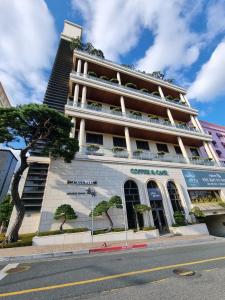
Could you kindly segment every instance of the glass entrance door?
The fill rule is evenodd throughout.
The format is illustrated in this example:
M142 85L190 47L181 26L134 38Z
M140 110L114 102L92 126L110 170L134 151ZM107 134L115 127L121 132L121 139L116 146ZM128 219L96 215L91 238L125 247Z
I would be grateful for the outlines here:
M150 181L147 185L148 192L150 204L152 211L154 226L158 229L161 234L169 232L167 222L164 209L162 197L161 193L157 185L154 181Z

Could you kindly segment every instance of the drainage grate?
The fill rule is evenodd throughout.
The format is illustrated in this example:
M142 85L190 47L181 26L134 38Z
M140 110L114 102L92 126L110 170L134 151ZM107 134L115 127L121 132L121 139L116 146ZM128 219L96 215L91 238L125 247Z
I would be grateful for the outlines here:
M195 271L190 270L186 269L178 268L179 269L175 269L174 268L173 273L179 276L191 276L195 275Z
M20 265L16 267L8 270L7 269L6 273L11 274L21 272L28 271L26 270L30 269L30 266L26 265Z

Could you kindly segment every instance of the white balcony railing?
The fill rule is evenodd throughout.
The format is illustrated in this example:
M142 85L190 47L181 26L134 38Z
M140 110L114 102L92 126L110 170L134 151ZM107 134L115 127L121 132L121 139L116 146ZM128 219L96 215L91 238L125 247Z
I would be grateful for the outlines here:
M159 100L165 102L169 102L174 104L180 106L184 107L189 108L187 103L186 102L178 101L171 99L163 98L154 94L154 92L152 93L143 91L143 90L133 88L120 84L94 76L81 74L74 71L72 71L72 75L73 74L80 77L87 78L112 86L114 86L121 89L121 88L128 91L139 94L144 95L151 98L155 98L155 100Z
M74 107L76 107L93 111L98 112L105 113L111 115L115 115L125 117L123 118L134 119L140 121L157 124L172 128L176 128L184 130L191 132L200 132L195 128L188 125L179 124L173 125L168 121L164 121L159 119L141 116L133 114L129 114L131 113L124 115L123 116L122 111L117 110L113 110L101 107L102 106L89 105L87 104L83 106L79 103ZM68 98L67 104L68 106L73 107L73 101L69 99Z

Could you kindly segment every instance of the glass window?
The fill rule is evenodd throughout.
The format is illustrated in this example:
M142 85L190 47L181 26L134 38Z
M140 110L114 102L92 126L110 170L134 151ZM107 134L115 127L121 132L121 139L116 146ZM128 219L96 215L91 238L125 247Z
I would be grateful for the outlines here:
M174 147L176 154L181 155L182 155L182 152L180 147L178 146L174 146Z
M214 202L220 199L220 197L218 191L212 191L214 190L209 191L205 190L190 190L189 193L192 203L195 203Z
M171 202L173 209L174 212L182 212L184 211L182 206L180 198L176 185L171 181L169 181L167 185L167 187Z
M147 141L136 140L136 143L137 149L146 150L150 151L149 150L149 145Z
M86 143L93 144L98 144L103 145L103 135L100 134L86 133Z
M163 144L157 143L156 146L157 146L157 150L160 152L164 152L168 153L169 152L167 144Z
M116 147L122 147L126 148L126 142L125 138L115 137L113 137L113 146Z
M190 149L192 156L199 156L199 153L197 148L190 148Z

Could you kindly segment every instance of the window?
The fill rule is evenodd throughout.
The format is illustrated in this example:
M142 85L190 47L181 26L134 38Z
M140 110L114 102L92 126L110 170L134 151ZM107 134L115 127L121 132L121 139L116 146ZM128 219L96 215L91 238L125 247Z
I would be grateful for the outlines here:
M125 138L115 137L113 137L113 146L116 147L121 147L126 148L126 142Z
M216 150L216 152L219 158L220 157L221 157L222 152L220 150Z
M178 146L174 146L174 147L176 154L181 155L182 155L182 152L180 147Z
M194 148L190 148L190 149L192 156L199 156L199 154L198 149Z
M167 144L161 144L157 143L156 146L157 146L157 150L160 152L164 152L168 153L169 152Z
M100 134L86 133L86 143L93 144L98 144L103 145L103 135Z
M167 187L170 198L174 213L177 212L182 212L184 211L182 206L181 201L176 185L171 181L169 181L167 185Z
M149 150L149 145L147 141L136 140L136 143L137 149L146 150L150 151Z

